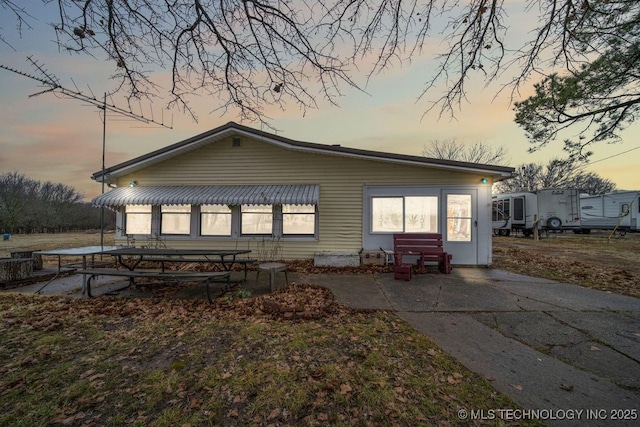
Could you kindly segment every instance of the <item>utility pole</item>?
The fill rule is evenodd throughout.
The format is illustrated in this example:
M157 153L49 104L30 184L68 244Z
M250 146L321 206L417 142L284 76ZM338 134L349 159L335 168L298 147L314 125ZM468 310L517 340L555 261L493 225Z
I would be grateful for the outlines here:
M29 95L30 98L51 92L57 92L66 97L76 99L97 107L103 113L102 140L102 183L101 191L103 195L105 191L105 177L106 133L107 111L141 122L152 125L163 127L169 129L173 129L172 125L165 125L164 121L158 122L152 118L148 118L117 106L113 104L107 104L107 93L105 92L102 100L97 99L94 95L90 96L84 94L78 90L73 90L63 87L55 76L47 71L43 67L30 57L26 59L31 63L34 68L38 70L42 77L35 76L4 65L0 64L0 68L28 78L43 84L46 88L45 90ZM100 213L100 246L104 247L104 206L102 206Z
M102 144L102 160L101 169L102 173L101 186L101 194L104 194L105 190L105 180L104 173L105 169L106 145L106 124L107 120L106 115L106 99L107 95L105 91L103 101L103 121ZM100 242L101 250L104 246L104 209L105 209L104 205L100 205L100 225L101 231L100 238Z

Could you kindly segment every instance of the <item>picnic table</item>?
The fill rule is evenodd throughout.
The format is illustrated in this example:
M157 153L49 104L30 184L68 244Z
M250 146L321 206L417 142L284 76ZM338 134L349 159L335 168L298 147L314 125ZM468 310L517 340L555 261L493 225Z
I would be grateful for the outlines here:
M247 275L246 264L254 260L236 258L238 255L249 254L250 250L183 249L149 248L122 247L116 249L101 252L101 254L115 257L117 265L123 269L108 269L104 268L84 269L77 272L90 276L86 283L87 295L91 297L91 282L93 278L101 276L110 276L128 278L129 282L125 289L134 283L135 278L142 278L181 281L191 281L200 280L205 284L208 298L212 302L209 286L212 282L223 280L228 288L230 284L230 271L234 263L245 264L245 280ZM183 263L202 262L221 266L224 271L208 272L182 271L165 271L164 262L179 262ZM155 271L137 268L144 262L156 262L162 265L161 271Z
M80 270L78 272L89 277L86 282L86 293L88 297L92 297L91 290L91 282L94 278L102 276L108 276L128 278L129 280L127 285L118 289L112 290L109 292L115 292L129 288L133 283L134 278L141 278L165 280L178 281L200 281L205 285L207 298L211 302L213 302L210 287L211 283L221 281L226 283L225 290L230 289L230 271L203 272L183 271L164 271L160 272L145 270L136 270L134 271L103 268L92 269Z
M164 272L164 263L169 262L201 262L221 265L224 271L230 271L234 263L239 263L245 265L245 279L246 277L246 264L255 261L250 259L239 259L238 255L250 254L251 250L241 250L193 249L142 248L131 247L122 247L117 249L104 251L103 254L109 255L117 258L117 264L130 271L134 271L142 261L160 263Z
M45 256L56 256L58 259L58 265L56 274L35 293L39 293L60 275L63 267L72 267L86 269L90 266L93 267L97 266L100 261L95 260L96 255L105 253L122 248L122 246L115 246L96 245L92 246L88 246L47 250L35 251L34 254ZM64 257L81 257L82 261L70 263L62 264L61 258ZM86 290L84 284L86 277L83 275L83 295Z

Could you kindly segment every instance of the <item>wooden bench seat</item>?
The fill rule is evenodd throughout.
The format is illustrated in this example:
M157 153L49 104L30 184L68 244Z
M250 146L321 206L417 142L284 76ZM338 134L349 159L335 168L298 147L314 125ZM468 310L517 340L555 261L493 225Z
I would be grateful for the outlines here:
M443 246L442 235L438 233L398 233L393 235L394 243L394 278L407 280L411 280L411 269L412 265L404 261L404 256L415 256L417 260L418 273L422 273L426 272L426 262L436 262L441 272L447 274L451 273L452 267L451 262L452 256L443 250Z
M230 283L230 272L226 271L218 272L203 272L181 271L162 271L136 270L132 271L102 268L92 269L77 270L76 273L89 276L86 282L87 297L92 297L91 292L91 282L94 277L102 276L125 277L129 279L129 286L120 289L125 289L133 284L133 279L138 278L181 281L201 281L205 284L207 297L210 302L213 302L209 285L213 282L222 282L226 283L225 287L229 289Z
M88 260L86 263L86 268L95 268L110 267L115 266L113 262L108 261ZM65 263L61 265L61 267L68 268L83 268L83 261L75 261L73 262Z
M165 270L165 263L179 262L180 263L207 263L225 266L222 264L230 265L237 264L243 267L244 275L243 280L246 280L248 271L248 266L257 263L257 259L236 259L232 261L225 261L224 263L218 260L215 260L204 258L170 257L146 257L140 262L148 262L159 263L163 273Z

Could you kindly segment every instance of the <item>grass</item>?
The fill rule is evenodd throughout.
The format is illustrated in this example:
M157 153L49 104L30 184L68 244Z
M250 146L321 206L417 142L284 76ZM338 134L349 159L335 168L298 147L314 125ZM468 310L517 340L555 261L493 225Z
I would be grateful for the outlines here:
M608 239L609 233L602 232L586 236L568 233L551 235L535 242L532 238L506 237L494 237L494 267L508 270L523 274L576 284L586 287L633 296L640 299L640 233L630 233L623 237Z
M0 425L23 426L207 426L214 425L369 426L438 425L445 426L468 424L457 418L458 409L476 410L519 407L516 403L493 389L491 382L469 371L423 335L414 330L392 313L352 311L335 303L327 293L314 288L292 287L289 292L298 292L328 310L319 318L286 322L262 309L263 297L222 299L215 306L200 300L180 300L160 298L133 300L105 297L90 300L3 293L0 297ZM562 280L637 295L638 236L610 243L564 236L535 242L531 239L495 238L494 243L496 265L513 271ZM81 233L71 235L15 236L0 245L0 257L16 250L45 249L99 244L99 234ZM510 425L504 420L485 420L483 424ZM537 425L520 421L512 425Z
M12 235L8 241L0 240L0 258L5 257L10 257L11 252L43 250L48 250L87 246L99 246L101 242L100 231L88 231L86 232L63 233L51 234L47 233L39 234L22 234ZM49 256L43 257L44 267L49 268L56 267L58 261L56 257ZM105 233L103 236L103 245L114 245L114 233ZM62 263L74 262L81 260L81 257L61 257Z
M0 318L5 326L1 329L0 365L0 425L27 426L62 425L155 425L159 426L200 425L454 425L459 407L479 409L518 408L516 404L495 391L489 381L472 373L394 315L386 312L355 312L339 306L332 316L298 322L284 321L238 304L212 305L200 300L184 301L152 299L126 301L108 297L92 300L12 294L0 295Z

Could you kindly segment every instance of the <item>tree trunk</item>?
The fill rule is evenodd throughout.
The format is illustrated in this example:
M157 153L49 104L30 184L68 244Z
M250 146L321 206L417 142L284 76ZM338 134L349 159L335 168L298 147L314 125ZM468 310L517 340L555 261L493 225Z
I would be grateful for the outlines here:
M6 282L25 279L32 277L33 271L33 258L2 258L0 261L0 282Z
M11 258L33 258L33 270L42 270L43 266L43 262L41 254L34 254L34 251L20 251L18 252L11 252Z

